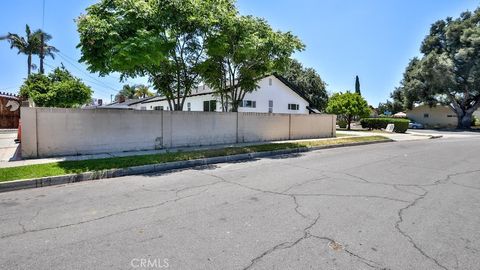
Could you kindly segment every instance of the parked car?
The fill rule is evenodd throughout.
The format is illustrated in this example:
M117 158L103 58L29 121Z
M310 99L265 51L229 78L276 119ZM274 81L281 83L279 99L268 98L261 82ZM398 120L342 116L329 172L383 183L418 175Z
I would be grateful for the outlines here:
M424 127L424 125L423 124L412 121L410 121L408 126L410 130L411 129L423 129Z

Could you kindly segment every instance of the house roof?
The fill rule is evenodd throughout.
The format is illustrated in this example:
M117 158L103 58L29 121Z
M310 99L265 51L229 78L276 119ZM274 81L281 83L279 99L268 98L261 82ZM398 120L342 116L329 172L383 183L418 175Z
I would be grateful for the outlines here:
M301 90L295 85L282 76L278 74L273 74L273 76L274 76L284 84L292 90L297 94L311 105L312 104L311 100L307 97L303 91Z
M146 104L147 103L151 103L160 101L164 101L168 99L162 96L157 96L149 100L141 102L142 103ZM201 93L192 94L186 97L192 97L206 95L215 93L212 91L209 92L205 92Z
M118 107L119 106L129 106L144 102L151 99L155 98L156 96L152 97L149 97L137 99L128 99L123 102L120 103L117 101L114 102L106 105L105 106L113 107L114 106Z
M0 92L0 97L3 97L9 99L18 100L20 99L19 96L16 95L11 93L4 92Z
M283 83L285 85L302 98L310 104L312 104L311 100L305 95L305 93L296 86L280 75L276 74L272 74L271 76L273 76ZM162 96L156 96L148 99L149 100L145 100L129 104L128 105L128 106L133 105L139 103L145 103L143 104L167 100L168 99ZM192 97L206 95L215 93L212 91L208 91L210 92L205 92L193 94L192 94L187 97ZM318 110L308 107L307 109L311 112L318 112ZM265 78L268 77L267 75ZM121 103L124 104L126 103Z

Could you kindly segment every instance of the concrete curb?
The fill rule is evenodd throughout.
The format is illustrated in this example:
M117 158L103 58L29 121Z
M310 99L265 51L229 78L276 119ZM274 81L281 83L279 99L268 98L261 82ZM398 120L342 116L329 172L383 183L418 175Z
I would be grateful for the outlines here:
M260 158L314 151L318 150L351 146L356 146L390 142L394 141L390 139L381 141L377 141L350 143L334 145L330 145L307 148L300 148L290 149L242 154L233 155L183 161L138 166L118 169L113 169L101 171L48 177L12 181L0 183L0 193L17 190L44 187L72 183L112 178L124 176L163 172L168 171L188 168L205 165L224 163L249 160Z

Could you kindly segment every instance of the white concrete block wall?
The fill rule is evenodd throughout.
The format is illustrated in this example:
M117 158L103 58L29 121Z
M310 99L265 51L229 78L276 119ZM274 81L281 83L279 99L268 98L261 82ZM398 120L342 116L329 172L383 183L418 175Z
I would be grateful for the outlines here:
M28 158L45 157L67 155L88 154L169 148L174 147L225 144L240 142L271 141L301 138L330 137L335 129L335 117L331 115L300 115L256 113L192 112L115 110L100 109L96 110L39 108L22 108L22 156Z
M104 109L99 110L38 108L22 108L22 157L36 157L35 152L40 157L114 152L155 149L161 147L159 140L162 136L162 123L161 112L153 111L109 110ZM27 123L36 123L37 127L36 134L37 145L33 145L28 138L33 136L34 128Z
M197 146L202 145L227 144L236 143L236 123L237 113L201 112L166 112L163 113L165 121L170 121L164 125L165 129L164 144L167 147Z
M274 114L252 113L238 113L238 138L239 142L271 141L280 140L289 140L289 114Z
M312 114L310 115L291 115L291 121L290 125L291 133L291 139L303 139L312 138L331 137L335 136L336 119L336 115ZM325 125L329 120L332 124L330 125Z

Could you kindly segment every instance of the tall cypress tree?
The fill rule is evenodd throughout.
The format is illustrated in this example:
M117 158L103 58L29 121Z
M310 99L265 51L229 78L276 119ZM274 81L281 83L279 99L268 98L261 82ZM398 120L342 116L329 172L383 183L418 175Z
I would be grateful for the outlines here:
M355 85L355 93L359 94L360 95L361 95L360 84L359 78L360 77L356 76Z

